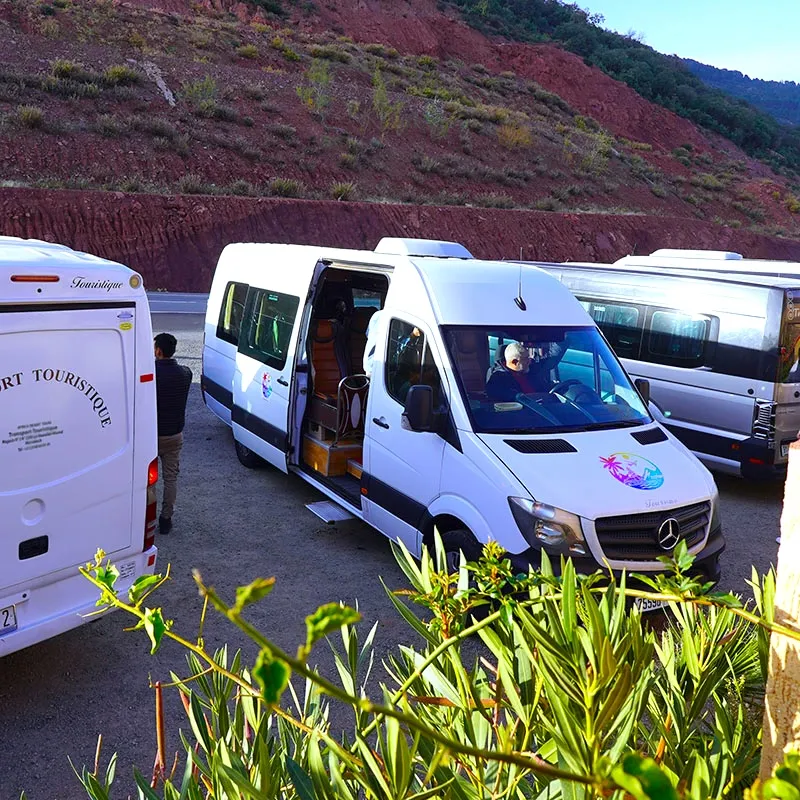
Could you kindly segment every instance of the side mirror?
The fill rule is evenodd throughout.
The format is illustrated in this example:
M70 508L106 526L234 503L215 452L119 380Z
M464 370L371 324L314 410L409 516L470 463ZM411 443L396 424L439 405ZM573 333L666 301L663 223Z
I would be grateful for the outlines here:
M645 407L649 407L650 397L650 384L648 379L637 378L633 383L644 401Z
M406 418L410 427L413 431L424 432L434 431L433 388L427 385L415 385L409 388L403 414Z

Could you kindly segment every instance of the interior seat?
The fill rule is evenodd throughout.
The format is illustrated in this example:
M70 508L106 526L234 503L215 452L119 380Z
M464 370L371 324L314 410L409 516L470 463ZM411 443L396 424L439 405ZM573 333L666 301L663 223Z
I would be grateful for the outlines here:
M460 375L465 389L468 395L481 394L485 392L487 372L489 368L488 348L485 336L478 331L470 330L461 330L456 333L455 339L456 347L455 352L458 371Z
M364 372L363 362L364 352L366 348L367 340L366 332L371 318L377 309L371 306L355 307L352 317L349 331L350 375L358 375Z

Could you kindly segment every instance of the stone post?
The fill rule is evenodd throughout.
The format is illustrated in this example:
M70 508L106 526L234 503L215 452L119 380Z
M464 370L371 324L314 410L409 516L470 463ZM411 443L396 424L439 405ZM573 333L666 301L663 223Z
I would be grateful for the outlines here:
M774 765L781 761L786 750L793 749L800 751L800 642L773 633L772 638L763 727L763 745L760 775L762 781L770 777ZM800 440L791 444L781 520L780 546L778 551L775 614L776 622L796 629L800 628Z

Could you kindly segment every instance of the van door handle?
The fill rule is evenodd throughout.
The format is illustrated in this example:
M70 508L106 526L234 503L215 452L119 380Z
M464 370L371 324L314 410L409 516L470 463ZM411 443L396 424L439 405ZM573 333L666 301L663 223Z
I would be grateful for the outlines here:
M380 427L385 429L389 429L390 427L383 417L379 418L376 417L371 421Z
M289 382L284 379L283 377L279 377L277 380L278 383L284 386L289 386Z

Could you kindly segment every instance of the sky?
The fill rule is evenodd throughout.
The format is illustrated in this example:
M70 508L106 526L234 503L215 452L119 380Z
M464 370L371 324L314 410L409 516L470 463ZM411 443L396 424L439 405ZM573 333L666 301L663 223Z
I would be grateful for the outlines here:
M781 81L788 80L800 83L800 0L578 0L577 4L589 12L602 14L605 18L603 27L625 34L632 30L641 35L641 41L656 50L669 55L674 54L720 68L740 71L752 78Z

